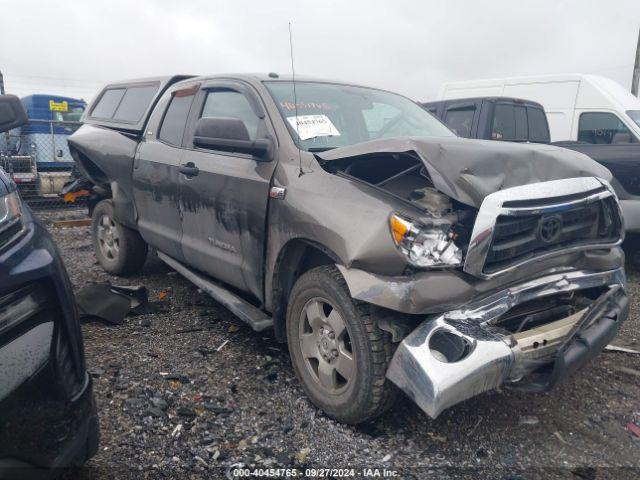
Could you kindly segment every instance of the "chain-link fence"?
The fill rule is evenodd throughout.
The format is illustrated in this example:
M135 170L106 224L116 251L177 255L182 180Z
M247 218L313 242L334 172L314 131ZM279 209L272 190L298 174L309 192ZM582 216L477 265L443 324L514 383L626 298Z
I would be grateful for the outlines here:
M74 207L83 204L82 199L74 196L63 196L61 192L63 185L70 180L74 164L67 143L68 137L79 128L81 122L40 120L30 119L28 124L0 135L0 167L4 169L16 183L23 199L34 209L53 209Z

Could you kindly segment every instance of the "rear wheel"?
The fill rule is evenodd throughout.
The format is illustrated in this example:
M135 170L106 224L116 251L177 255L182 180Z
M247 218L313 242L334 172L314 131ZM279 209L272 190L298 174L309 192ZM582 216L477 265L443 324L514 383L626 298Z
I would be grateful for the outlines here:
M124 275L134 273L140 270L146 261L148 246L137 232L122 225L115 220L113 206L111 200L102 200L94 207L92 218L92 238L97 259L105 271L114 275Z
M287 316L287 333L289 350L293 365L305 391L313 403L337 420L346 423L360 423L379 416L392 405L396 394L395 387L384 377L392 354L391 336L377 327L368 312L368 305L353 300L339 271L334 266L322 266L311 270L300 277L291 291Z

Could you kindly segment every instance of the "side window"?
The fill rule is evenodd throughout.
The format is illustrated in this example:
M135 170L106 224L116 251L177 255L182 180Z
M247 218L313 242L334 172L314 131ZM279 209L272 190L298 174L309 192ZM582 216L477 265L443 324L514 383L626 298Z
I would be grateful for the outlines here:
M90 116L101 119L111 119L123 96L124 96L126 89L124 88L115 88L113 89L109 89L104 92L98 102L92 110Z
M491 139L495 140L518 141L524 141L528 140L528 125L526 111L524 107L510 104L496 104L494 111L494 115L492 128Z
M528 134L528 124L526 111L525 107L521 106L514 106L515 128L515 136L514 140L521 141L526 141L529 139Z
M174 93L165 113L159 133L158 138L164 142L176 146L181 146L189 111L194 98L194 94L182 95L179 93Z
M606 112L589 112L580 114L578 133L578 141L596 144L629 143L637 141L630 131L615 114Z
M135 123L139 122L153 99L159 87L158 83L152 84L126 86L106 89L92 110L90 116L94 118L106 120L111 120L128 123Z
M494 111L494 115L491 134L491 140L511 140L515 138L515 114L513 105L496 105Z
M158 84L143 86L133 86L128 88L116 110L112 118L117 121L128 122L138 122L146 110L158 89Z
M399 110L391 105L374 102L371 103L372 107L362 111L363 118L365 126L370 138L375 138L380 131L392 120L398 116Z
M542 109L527 107L529 131L529 142L546 143L550 142L549 131L545 113Z
M241 93L231 90L212 90L207 93L201 117L201 118L214 117L226 117L237 118L243 121L247 129L250 139L255 140L260 119L254 112L247 98Z
M444 123L455 132L458 136L469 138L471 135L471 130L475 111L475 107L468 107L464 108L460 108L447 110L445 114Z

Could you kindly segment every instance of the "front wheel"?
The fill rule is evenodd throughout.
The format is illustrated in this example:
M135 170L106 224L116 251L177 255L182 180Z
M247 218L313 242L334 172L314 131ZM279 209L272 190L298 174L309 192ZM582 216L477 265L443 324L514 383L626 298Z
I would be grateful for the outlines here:
M392 405L396 395L396 388L384 377L392 354L392 342L389 334L378 328L370 316L368 305L352 299L342 276L334 266L321 266L311 270L300 277L291 291L287 315L287 329L288 345L294 369L305 391L314 404L338 421L353 424L364 422L380 415Z
M145 263L148 249L147 245L137 232L122 225L115 220L113 206L111 200L101 200L94 209L92 216L92 238L97 259L105 271L114 275L122 275L131 274L139 271Z

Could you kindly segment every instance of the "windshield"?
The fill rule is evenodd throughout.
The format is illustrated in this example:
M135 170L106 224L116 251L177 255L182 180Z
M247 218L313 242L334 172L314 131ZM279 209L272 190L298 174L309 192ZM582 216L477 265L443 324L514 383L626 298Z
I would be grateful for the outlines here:
M374 89L336 84L309 82L296 82L296 92L298 118L296 123L296 104L294 100L293 82L264 82L276 103L282 116L286 123L294 140L300 138L300 148L309 151L320 151L383 138L409 136L455 136L452 132L433 116L412 101L400 95Z
M626 111L627 115L639 126L640 126L640 110L630 110Z

